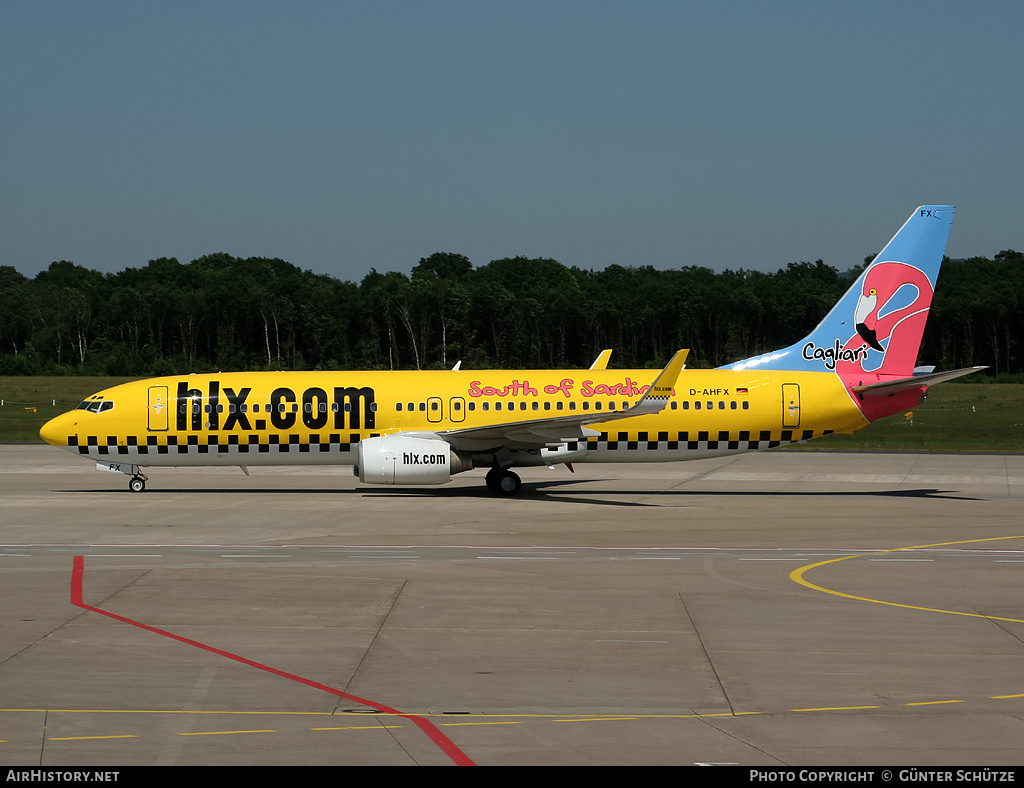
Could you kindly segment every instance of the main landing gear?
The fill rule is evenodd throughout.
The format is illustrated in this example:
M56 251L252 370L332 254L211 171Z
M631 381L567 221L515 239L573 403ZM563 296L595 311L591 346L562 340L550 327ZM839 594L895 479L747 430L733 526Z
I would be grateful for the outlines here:
M134 493L140 493L144 491L146 484L147 478L143 473L138 473L129 480L129 490Z
M485 479L488 489L497 494L504 496L515 496L520 492L522 484L520 478L517 474L506 468L492 468L486 475Z

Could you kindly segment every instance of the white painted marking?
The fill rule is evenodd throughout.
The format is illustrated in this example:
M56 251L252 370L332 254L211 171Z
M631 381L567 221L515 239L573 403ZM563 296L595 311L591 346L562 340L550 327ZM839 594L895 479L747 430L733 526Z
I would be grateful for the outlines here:
M664 640L638 640L616 639L601 639L594 642L611 642L634 643L661 643L663 644L669 642Z

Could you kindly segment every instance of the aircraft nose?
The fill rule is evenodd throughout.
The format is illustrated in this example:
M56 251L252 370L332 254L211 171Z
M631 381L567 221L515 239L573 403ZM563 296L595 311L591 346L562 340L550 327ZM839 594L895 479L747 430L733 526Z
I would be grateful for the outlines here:
M68 437L74 432L74 428L77 422L72 412L59 415L48 421L44 424L40 430L40 437L49 444L56 446L66 447L68 444Z

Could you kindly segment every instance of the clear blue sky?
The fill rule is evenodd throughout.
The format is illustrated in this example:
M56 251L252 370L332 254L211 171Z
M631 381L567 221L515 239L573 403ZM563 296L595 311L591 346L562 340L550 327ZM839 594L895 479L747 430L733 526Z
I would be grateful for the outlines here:
M57 258L112 272L165 256L187 261L211 252L283 258L303 268L359 281L369 269L405 271L436 250L463 253L478 265L506 256L550 257L588 269L610 264L775 269L792 261L822 259L842 270L881 248L919 203L953 203L959 207L947 252L956 257L1023 249L1024 2L645 2L451 2L444 0L348 2L39 2L5 3L0 35L0 262L31 276Z

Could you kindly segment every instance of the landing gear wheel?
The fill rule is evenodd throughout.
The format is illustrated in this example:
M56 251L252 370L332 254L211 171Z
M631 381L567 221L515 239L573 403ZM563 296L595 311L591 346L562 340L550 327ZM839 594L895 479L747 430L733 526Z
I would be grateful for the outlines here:
M501 468L493 468L488 471L485 477L485 482L488 489L494 493L499 493L500 491L498 486L500 477L503 472Z
M515 496L520 492L522 484L519 476L510 470L504 470L498 477L495 491L502 496Z
M129 480L129 490L134 493L142 493L145 489L145 479L136 475Z

